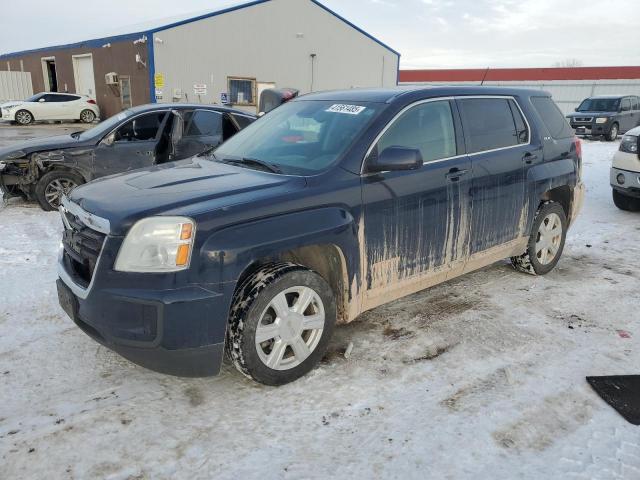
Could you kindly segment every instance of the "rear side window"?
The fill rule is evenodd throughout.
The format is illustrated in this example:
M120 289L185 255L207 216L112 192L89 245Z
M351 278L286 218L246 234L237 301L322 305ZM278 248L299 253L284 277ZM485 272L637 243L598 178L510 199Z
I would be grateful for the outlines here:
M186 127L184 137L197 136L213 136L220 135L222 128L222 116L220 113L216 112L200 110L189 112L186 113L184 119Z
M509 99L495 98L471 98L459 100L460 111L464 124L468 153L473 153L512 146L519 144L516 122L512 113ZM524 121L521 121L521 129L524 125ZM526 132L526 125L523 130Z
M638 97L632 97L632 110L638 110L639 108L638 99L639 101Z
M412 107L396 120L378 141L377 150L379 154L389 147L396 146L414 148L420 150L424 162L449 157L456 155L456 142L454 125L449 101L433 101Z
M550 97L531 97L531 101L535 109L551 136L555 139L569 138L573 136L573 131L567 122L563 114Z

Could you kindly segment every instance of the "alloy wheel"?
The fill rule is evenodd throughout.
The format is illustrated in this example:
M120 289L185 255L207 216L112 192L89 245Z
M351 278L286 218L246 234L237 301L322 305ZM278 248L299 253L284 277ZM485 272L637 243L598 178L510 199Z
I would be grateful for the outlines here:
M23 125L27 125L32 122L32 117L30 113L25 111L21 111L16 114L16 121L21 124Z
M311 288L303 286L296 286L278 293L270 302L262 313L255 333L255 344L260 360L268 367L275 370L289 370L299 365L307 359L315 349L320 341L325 323L325 310L320 296Z
M64 178L60 178L54 180L47 185L44 191L44 194L47 202L53 207L57 209L59 206L63 195L67 195L71 190L77 186L75 182L69 179Z

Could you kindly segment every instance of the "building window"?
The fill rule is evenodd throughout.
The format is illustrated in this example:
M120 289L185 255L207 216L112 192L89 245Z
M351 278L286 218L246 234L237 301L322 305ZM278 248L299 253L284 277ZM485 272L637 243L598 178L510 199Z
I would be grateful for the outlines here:
M132 107L131 91L130 80L130 76L120 76L119 78L122 109L128 109Z
M254 106L256 103L255 99L256 83L256 78L239 78L229 77L228 82L229 98L231 103L237 105L243 105Z

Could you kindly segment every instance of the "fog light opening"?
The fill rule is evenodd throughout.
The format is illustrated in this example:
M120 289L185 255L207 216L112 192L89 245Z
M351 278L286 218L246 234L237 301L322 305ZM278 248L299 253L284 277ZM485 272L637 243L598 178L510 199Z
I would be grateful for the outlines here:
M618 174L616 178L619 185L624 185L626 180L624 174L620 173L621 174Z

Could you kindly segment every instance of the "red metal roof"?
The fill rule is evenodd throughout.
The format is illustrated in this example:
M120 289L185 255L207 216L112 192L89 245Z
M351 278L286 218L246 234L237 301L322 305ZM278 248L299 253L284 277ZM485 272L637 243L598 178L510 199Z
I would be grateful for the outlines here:
M466 82L476 81L480 82L483 78L487 81L534 81L557 80L592 80L615 79L640 79L640 66L619 66L615 67L582 67L560 68L507 68L485 69L452 69L400 70L399 82Z

